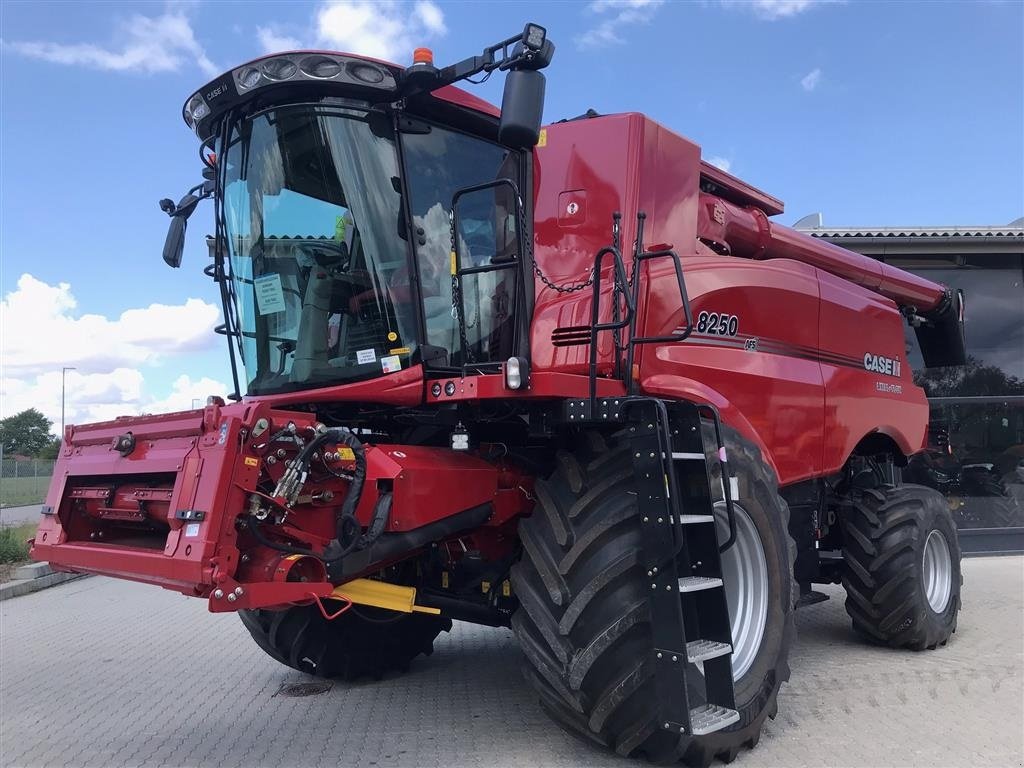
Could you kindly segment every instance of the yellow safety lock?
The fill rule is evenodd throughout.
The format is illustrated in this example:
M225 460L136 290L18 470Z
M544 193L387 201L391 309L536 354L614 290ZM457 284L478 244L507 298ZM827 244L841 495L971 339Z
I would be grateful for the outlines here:
M416 592L415 588L367 579L357 579L334 588L332 595L348 600L355 604L369 606L407 613L417 612L432 614L440 614L440 609L415 604Z

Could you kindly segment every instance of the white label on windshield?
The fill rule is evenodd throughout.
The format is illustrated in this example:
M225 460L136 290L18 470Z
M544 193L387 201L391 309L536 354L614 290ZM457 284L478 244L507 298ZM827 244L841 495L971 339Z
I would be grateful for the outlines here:
M376 362L376 354L375 349L371 348L370 349L358 350L357 353L357 360L358 364L364 364Z
M398 355L393 355L389 356L385 356L381 358L381 363L382 369L385 374L396 372L401 370L401 361Z
M254 279L254 286L258 309L260 315L266 315L286 310L280 275L275 273L263 275Z

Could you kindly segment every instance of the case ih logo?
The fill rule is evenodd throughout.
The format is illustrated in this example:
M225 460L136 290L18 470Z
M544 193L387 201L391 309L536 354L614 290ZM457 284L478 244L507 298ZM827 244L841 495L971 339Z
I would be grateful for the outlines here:
M863 364L866 370L899 378L901 375L901 364L899 360L869 353L865 353Z

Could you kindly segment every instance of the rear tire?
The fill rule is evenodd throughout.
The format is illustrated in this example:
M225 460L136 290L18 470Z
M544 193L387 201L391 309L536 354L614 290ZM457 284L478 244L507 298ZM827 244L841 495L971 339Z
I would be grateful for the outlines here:
M922 486L908 484L898 487L887 486L855 492L842 509L844 570L842 582L847 593L846 608L858 633L877 643L919 650L945 645L956 628L962 580L957 532L946 499L935 490Z
M412 660L420 655L430 655L433 651L433 642L440 633L451 629L452 621L435 615L398 613L355 605L332 621L326 620L315 604L275 611L265 610L238 611L242 622L260 648L277 661L301 672L324 678L339 678L350 681L365 677L380 679L388 671L407 671Z
M701 737L673 735L659 727L655 702L647 592L649 583L639 561L640 526L631 456L622 442L609 447L597 432L583 435L585 445L558 454L557 468L549 479L536 483L537 505L532 515L519 524L524 556L512 569L512 584L521 604L511 623L526 658L525 672L549 714L564 727L624 755L643 755L660 762L683 760L691 766L706 766L716 757L731 762L742 747L755 747L765 718L776 716L778 691L789 676L788 653L794 637L793 611L796 595L792 572L795 550L787 533L788 507L778 495L775 479L755 447L727 428L730 470L738 477L741 504L760 539L765 561L767 605L760 644L744 675L735 685L740 721L727 729ZM691 696L691 707L702 703Z

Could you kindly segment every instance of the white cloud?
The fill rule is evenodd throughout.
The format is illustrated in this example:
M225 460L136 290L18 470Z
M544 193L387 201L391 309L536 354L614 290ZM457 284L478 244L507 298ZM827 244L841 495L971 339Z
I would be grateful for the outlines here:
M194 380L188 375L181 375L173 383L170 390L161 396L149 391L141 371L130 368L118 368L108 372L84 374L78 371L67 371L64 384L65 424L82 424L111 420L119 416L135 416L147 413L155 414L190 409L196 400L201 407L209 395L226 396L230 390L226 384L207 377ZM25 379L0 378L0 393L3 399L2 416L8 416L29 408L36 408L52 421L54 435L60 432L62 378L60 369Z
M332 0L323 4L315 15L317 44L342 51L396 62L411 59L413 49L421 45L431 37L446 34L443 11L432 0L421 0L411 6L390 0L379 2L368 0Z
M708 163L719 168L724 171L729 172L731 165L731 160L727 158L719 156L714 156L705 159Z
M720 0L722 5L728 8L734 8L750 12L759 18L770 21L792 17L816 7L829 3L839 2L842 0Z
M120 23L115 43L108 48L91 43L60 43L45 41L19 41L5 42L4 46L27 57L68 65L78 65L109 71L131 71L147 73L177 71L185 61L192 61L207 75L215 75L218 71L197 40L187 14L180 10L170 10L158 16L134 15Z
M274 53L289 50L296 50L303 47L301 41L294 37L276 32L274 29L266 27L257 27L257 35L264 53Z
M414 15L430 33L441 35L445 34L447 30L444 21L443 13L437 5L429 0L421 0L415 3L414 10Z
M143 411L153 413L162 413L174 411L191 409L193 405L204 406L209 395L218 395L226 399L226 395L231 391L228 385L208 377L203 377L197 380L193 381L189 375L182 374L173 382L171 392L165 397L161 399L151 399L143 402Z
M820 68L815 68L800 80L801 87L806 91L810 92L815 90L820 83L822 76L822 72Z
M51 285L23 273L15 288L0 301L0 418L35 406L54 422L54 432L59 431L61 397L62 367L74 367L65 374L66 423L82 423L107 420L123 415L163 412L190 408L194 398L203 401L210 394L224 395L230 390L226 384L209 378L194 380L187 375L178 376L168 392L156 393L148 386L141 368L165 362L174 356L193 353L217 344L213 328L221 316L218 307L198 299L189 299L179 305L153 304L144 308L125 310L118 318L76 313L77 302L68 283Z
M116 320L97 314L75 315L76 302L69 284L50 285L24 273L18 280L17 289L7 294L0 303L0 345L2 349L4 376L27 377L73 365L84 373L106 373L118 368L158 363L166 357L208 348L217 342L213 330L220 317L219 307L191 297L180 305L153 304L145 308L125 310Z
M588 11L603 17L597 25L587 30L575 38L577 46L582 49L592 48L607 44L620 44L626 42L621 34L624 28L632 25L649 23L664 0L594 0L588 6Z

